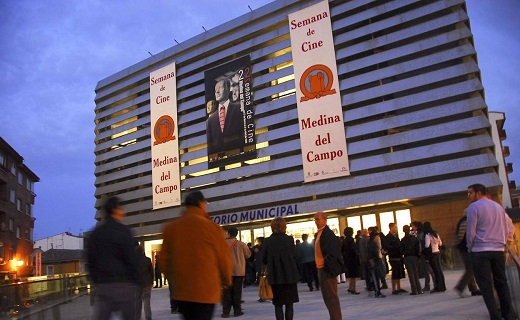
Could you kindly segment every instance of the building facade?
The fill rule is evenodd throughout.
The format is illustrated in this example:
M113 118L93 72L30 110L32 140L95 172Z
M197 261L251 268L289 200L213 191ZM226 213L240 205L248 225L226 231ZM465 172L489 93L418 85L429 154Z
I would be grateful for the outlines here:
M42 276L49 276L69 274L74 274L86 272L87 266L85 254L85 250L69 249L51 249L42 253L41 264Z
M4 280L7 277L16 278L29 276L33 273L31 255L33 251L33 231L34 225L33 208L35 196L34 189L34 183L40 181L37 175L30 170L23 162L24 158L15 151L5 140L0 137L0 274Z
M150 101L150 73L174 62L176 66L180 187L182 195L190 190L201 190L209 200L208 208L213 220L222 225L237 225L243 242L270 235L269 221L276 216L285 216L289 223L288 231L298 238L303 233L315 234L313 214L318 211L329 212L329 223L339 236L347 225L357 230L377 225L386 233L390 222L395 221L401 226L415 220L430 221L448 245L455 242L454 227L467 204L467 185L481 183L489 187L496 200L501 201L505 189L500 176L497 158L468 16L464 0L385 0L329 1L350 172L350 176L304 183L302 156L288 15L320 2L316 0L279 0L232 20L125 69L98 82L95 100L95 175L97 220L102 216L101 207L107 197L117 195L123 199L127 215L126 222L147 245L147 252L159 250L163 223L178 216L184 211L179 205L152 211L152 177ZM209 168L206 126L205 71L244 56L250 56L256 145L256 158Z
M59 234L34 241L34 249L40 248L43 251L47 251L53 249L80 250L84 250L84 236L76 236L68 232L64 232Z

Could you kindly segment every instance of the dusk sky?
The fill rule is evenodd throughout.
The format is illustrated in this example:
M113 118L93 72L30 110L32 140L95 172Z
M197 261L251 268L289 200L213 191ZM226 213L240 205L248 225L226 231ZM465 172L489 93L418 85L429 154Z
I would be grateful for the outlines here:
M34 185L36 196L34 209L35 223L34 240L68 231L76 235L93 228L95 223L94 172L94 107L94 89L98 81L126 68L164 50L204 32L230 20L247 13L266 4L272 0L220 0L186 1L174 0L140 1L68 1L0 0L0 88L1 108L0 134L24 159L25 163L42 181ZM515 172L509 177L520 185L520 114L517 110L520 106L520 73L517 55L520 51L520 20L517 15L520 11L520 0L468 0L467 5L489 111L506 112L505 128L509 137L503 144L510 146L511 154L505 161L514 163Z

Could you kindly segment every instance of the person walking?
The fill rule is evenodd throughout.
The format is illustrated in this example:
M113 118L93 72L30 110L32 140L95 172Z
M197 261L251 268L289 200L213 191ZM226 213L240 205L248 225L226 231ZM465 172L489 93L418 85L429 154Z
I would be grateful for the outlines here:
M381 293L381 280L383 277L380 266L381 262L380 251L379 246L380 238L379 240L380 234L376 231L371 231L370 235L370 239L367 245L367 261L374 291L375 291L375 298L385 298L386 296Z
M430 290L430 293L444 292L446 291L445 280L441 265L441 255L440 248L442 245L442 241L439 234L434 230L433 230L430 222L426 221L423 226L425 235L425 247L428 251L430 256L429 261L432 268L435 276L434 283L434 289Z
M96 302L95 319L102 320L107 320L111 318L112 313L120 312L124 320L136 320L136 304L143 282L139 265L139 257L135 247L130 228L122 223L125 216L125 212L118 197L111 197L105 202L104 207L105 214L104 221L100 222L92 233L88 242L87 253L87 260L90 276L95 286Z
M464 273L454 288L456 290L460 297L463 297L463 292L466 287L467 286L472 296L482 295L476 284L473 271L473 266L471 258L468 250L466 238L467 218L467 208L463 211L463 216L459 220L457 224L456 231L458 242L456 247L460 254L464 264L465 269Z
M327 214L323 212L317 212L314 216L315 223L318 229L315 239L315 258L320 286L324 302L329 312L330 320L342 320L342 312L338 296L338 289L336 277L345 271L343 260L341 255L339 242L337 237L331 229L327 225Z
M222 318L228 318L230 315L231 307L233 307L234 315L236 317L243 315L244 313L241 307L242 287L243 286L246 268L246 260L250 257L251 253L246 244L236 238L238 234L238 229L235 227L229 227L228 232L229 237L226 240L230 248L233 263L232 280L232 285L223 290L222 304L223 308Z
M136 249L140 258L140 269L144 281L143 285L141 289L140 299L137 299L137 320L141 319L142 310L144 306L145 320L152 320L151 303L151 292L154 280L154 272L151 259L145 255L145 251L143 246L139 244Z
M193 191L186 196L184 201L185 209L181 216L166 224L163 231L163 242L159 262L162 270L168 280L169 285L173 286L171 299L177 301L178 310L186 320L208 320L212 318L216 304L221 302L222 287L229 287L232 283L232 272L233 264L229 246L225 240L225 234L219 225L212 221L207 212L207 202L203 194L199 191Z
M512 221L505 211L500 205L486 197L488 191L483 184L473 184L468 187L468 197L472 203L468 206L466 236L467 246L473 261L473 268L476 281L480 289L491 320L498 320L502 319L509 320L518 319L512 306L511 296L505 272L505 251L509 241L513 241L514 229ZM495 288L500 304L500 309L496 304L493 288Z
M308 234L302 234L302 242L297 248L297 255L299 259L303 264L302 268L304 273L302 277L306 282L310 291L319 290L319 283L316 266L315 259L315 250L314 245L308 242ZM314 281L314 286L312 285Z
M276 217L271 223L272 235L264 240L262 255L262 263L266 266L268 283L272 286L273 296L272 302L275 307L275 314L276 320L292 320L294 316L294 311L293 304L299 302L297 284L300 278L297 266L294 239L286 234L287 225L285 219L281 217ZM285 305L285 313L283 308Z

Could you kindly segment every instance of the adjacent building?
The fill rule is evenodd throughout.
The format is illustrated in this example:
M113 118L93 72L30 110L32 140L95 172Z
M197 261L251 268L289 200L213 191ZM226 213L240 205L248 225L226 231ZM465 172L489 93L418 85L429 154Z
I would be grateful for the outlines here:
M41 239L34 241L34 247L35 249L39 248L43 251L47 251L53 249L79 250L84 250L84 237L80 235L81 236L76 236L68 232L64 232L59 234L51 236Z
M4 279L8 277L15 278L30 276L33 272L32 259L31 255L33 251L33 231L35 218L33 216L33 206L36 195L34 192L34 184L40 181L37 175L28 168L24 163L23 157L2 138L0 136L0 278Z
M86 272L87 269L86 264L85 243L83 235L76 236L68 232L58 234L34 241L34 251L38 252L35 256L34 262L36 275L53 275L79 273Z
M329 224L339 236L347 225L357 230L377 225L386 233L390 222L395 221L401 226L414 220L431 221L448 245L455 242L455 224L468 204L467 186L479 182L489 187L495 200L505 203L510 197L503 157L508 155L507 150L495 143L492 128L496 121L488 112L465 0L389 0L329 1L329 5L350 175L331 179L304 182L305 175L319 175L321 172L304 172L302 162L301 124L298 119L296 91L301 83L294 75L290 30L291 25L304 25L320 19L317 15L308 20L289 22L288 15L321 2L316 0L278 0L218 26L99 81L95 90L95 175L97 220L101 218L102 204L107 197L117 195L123 199L127 215L126 222L145 245L148 255L160 247L163 222L181 215L183 208L177 205L153 210L153 194L158 191L152 181L153 162L151 148L154 138L151 133L150 97L151 73L175 62L178 154L175 158L180 168L180 189L183 196L188 190L201 190L209 200L208 207L213 220L224 226L237 225L242 241L251 242L257 237L270 235L269 221L276 216L285 216L289 223L288 232L298 238L304 233L314 234L316 230L312 217L315 212L324 211L330 214ZM239 59L249 55L256 156L209 166L207 135L207 71ZM328 170L327 157L321 157L323 171ZM315 42L304 49L320 47ZM315 143L327 143L326 136Z
M87 268L85 251L76 249L50 249L50 250L43 252L41 256L41 276L49 276L81 273L86 272Z

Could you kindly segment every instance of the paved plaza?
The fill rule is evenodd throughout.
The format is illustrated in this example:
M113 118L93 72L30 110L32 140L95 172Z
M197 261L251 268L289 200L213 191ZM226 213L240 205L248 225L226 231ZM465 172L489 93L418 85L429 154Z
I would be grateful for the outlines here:
M358 280L357 285L361 295L352 295L347 293L348 285L344 283L339 285L340 300L343 312L343 319L397 319L401 320L412 319L444 319L456 320L461 319L481 320L490 319L481 296L471 296L466 290L464 298L460 298L457 292L452 289L461 275L462 270L445 270L447 292L433 294L427 293L422 295L412 296L406 294L392 295L390 289L382 291L388 296L383 299L377 299L371 294L364 290L364 281ZM299 292L300 302L295 305L295 319L311 319L328 320L328 314L319 291L310 292L305 284L299 284ZM275 318L273 305L269 302L258 303L257 287L252 286L244 288L243 295L245 315L238 318L244 320L252 319L259 320L271 320ZM152 315L154 320L173 319L182 319L181 315L171 314L169 306L169 292L167 286L152 290ZM61 319L91 320L93 309L89 304L89 296L84 296L60 307ZM221 308L219 304L216 309L214 319L220 319ZM408 280L403 278L402 287L407 290L410 288ZM389 276L386 281L390 284ZM46 320L53 318L46 316ZM119 318L113 316L114 320Z

